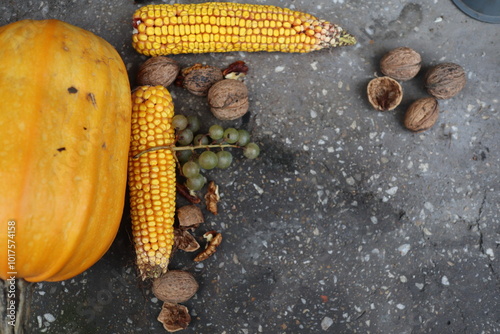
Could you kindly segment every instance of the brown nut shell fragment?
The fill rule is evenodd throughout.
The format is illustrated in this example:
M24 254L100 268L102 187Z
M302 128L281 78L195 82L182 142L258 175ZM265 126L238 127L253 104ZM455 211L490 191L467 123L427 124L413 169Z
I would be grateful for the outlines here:
M404 122L405 127L410 130L414 132L421 132L427 130L433 126L436 122L439 116L439 110L438 101L432 97L428 97L419 99L413 102L408 109L405 115Z
M222 241L222 234L215 231L208 231L210 232L206 232L203 236L207 241L208 242L205 249L194 258L194 262L199 262L204 260L211 256L215 253L217 248L220 244Z
M190 205L186 205L178 208L176 212L179 223L179 225L184 227L197 226L204 222L204 218L203 214L201 210L197 205L192 204Z
M214 84L219 81L223 79L222 70L216 67L206 65L196 64L188 68L182 70L182 74L184 78L182 83L184 88L185 88L191 93L198 96L207 96L209 88Z
M428 70L425 77L425 87L428 93L438 99L447 99L456 95L465 87L466 81L466 77L464 69L460 65L453 63L443 63L435 66Z
M178 303L186 302L188 300L197 292L199 286L193 276L188 272L180 270L170 270L158 278L153 281L152 290L153 294L160 300L165 302Z
M370 103L376 110L383 111L392 110L396 108L401 102L403 95L403 91L401 85L395 80L387 76L372 79L368 84L367 89L368 99Z
M247 112L249 107L248 90L245 84L239 80L231 79L225 79L216 83L209 89L208 96L208 101L211 111L216 118L220 120L233 120L242 117Z
M217 205L220 198L218 189L219 189L218 185L216 185L214 181L210 181L207 188L207 192L204 197L205 198L206 206L207 210L211 212L212 214L217 215L218 213L218 209Z
M229 79L235 79L239 80L244 78L247 74L249 69L245 62L240 60L235 62L231 64L225 69L222 71L224 78Z
M199 249L200 247L199 243L196 240L194 236L190 233L188 229L184 228L174 228L174 250L182 250L186 252L193 252Z
M157 320L161 322L166 330L169 332L176 332L187 328L191 320L191 315L190 317L189 311L186 306L181 305L174 303L165 302L162 307L161 311L157 318Z
M382 73L397 80L405 81L414 78L418 73L420 71L422 58L419 53L412 49L407 47L400 47L390 51L383 56L380 61L380 68Z
M153 86L160 85L166 87L174 82L179 73L180 69L179 64L175 61L167 57L161 56L150 58L141 65L138 72L137 77L137 85L140 86L145 85L149 85Z

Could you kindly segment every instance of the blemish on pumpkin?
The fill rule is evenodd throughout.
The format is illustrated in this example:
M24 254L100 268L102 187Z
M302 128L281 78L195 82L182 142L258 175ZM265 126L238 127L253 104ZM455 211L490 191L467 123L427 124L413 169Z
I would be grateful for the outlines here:
M100 146L104 149L106 149L106 147L107 147L105 142L102 142L104 143Z
M56 150L59 152L61 152L66 150L66 148L65 147L61 147Z
M87 94L87 98L90 102L91 100L91 102L96 109L97 107L97 105L95 97L93 93L89 93Z
M83 127L84 130L87 130L87 127Z
M74 94L78 92L78 90L74 87L72 86L68 88L68 92L71 94Z

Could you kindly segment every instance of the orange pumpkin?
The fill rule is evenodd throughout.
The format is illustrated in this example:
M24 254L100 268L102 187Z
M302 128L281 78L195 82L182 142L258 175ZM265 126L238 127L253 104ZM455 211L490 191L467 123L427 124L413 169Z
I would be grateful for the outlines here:
M64 280L79 274L97 262L108 249L116 236L123 212L127 173L127 160L130 137L131 92L126 69L117 51L106 41L90 32L58 20L24 20L0 27L0 278L6 279L13 275L31 282Z

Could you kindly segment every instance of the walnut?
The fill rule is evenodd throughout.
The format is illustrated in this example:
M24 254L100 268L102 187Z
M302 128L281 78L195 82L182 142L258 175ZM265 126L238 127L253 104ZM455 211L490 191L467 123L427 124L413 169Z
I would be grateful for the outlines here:
M197 227L199 224L204 222L203 214L201 210L198 206L193 204L187 205L181 207L177 209L177 217L179 221L179 225L185 227L190 227L192 226Z
M428 70L425 77L425 86L429 94L430 94L438 99L447 99L456 95L465 87L466 81L465 71L460 65L453 63L441 63Z
M218 82L209 89L208 96L208 101L211 111L216 118L220 120L233 120L242 117L247 112L249 107L248 90L245 84L239 80L229 79L225 79Z
M179 73L180 67L177 62L169 58L161 56L150 58L141 65L138 72L137 79L137 85L141 86L144 85L153 85L151 86L161 85L166 87L170 85L175 80Z
M162 307L161 311L157 318L157 320L161 322L166 330L169 332L174 332L182 330L187 328L191 320L191 315L190 317L189 311L186 306L181 305L174 303L165 302Z
M383 56L380 61L380 68L382 73L395 79L405 81L414 78L418 73L421 67L421 55L409 47L400 47L390 51Z
M178 270L173 270L165 272L166 273L153 281L152 292L157 298L165 302L180 303L185 302L191 298L197 291L199 286L195 279L189 272Z
M415 101L411 104L406 113L404 119L404 124L406 128L414 132L421 132L426 130L432 127L436 122L438 118L439 114L439 109L438 102L435 98L431 97L422 98Z
M191 93L198 96L206 96L210 87L217 82L223 79L222 70L216 67L205 65L200 64L196 64L188 68L182 70L183 81L182 83L183 87L187 89Z
M397 81L387 76L372 79L368 84L367 91L369 103L376 109L381 111L392 110L396 108L401 102L403 95L402 87Z

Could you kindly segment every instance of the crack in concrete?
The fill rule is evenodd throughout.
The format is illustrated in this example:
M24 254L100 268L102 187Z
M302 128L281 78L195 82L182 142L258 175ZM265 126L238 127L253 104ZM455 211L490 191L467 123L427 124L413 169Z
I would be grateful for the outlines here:
M473 224L477 229L479 236L478 242L479 250L488 260L487 266L489 270L492 275L496 280L496 286L500 291L500 275L496 271L493 265L492 259L488 253L485 249L484 244L484 235L481 229L481 224L480 222L483 214L483 210L486 202L487 194L485 190L483 196L480 206L478 210L478 215L475 221L475 224Z

